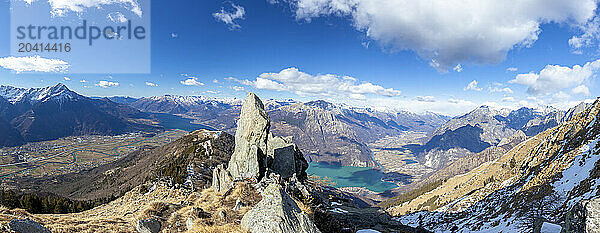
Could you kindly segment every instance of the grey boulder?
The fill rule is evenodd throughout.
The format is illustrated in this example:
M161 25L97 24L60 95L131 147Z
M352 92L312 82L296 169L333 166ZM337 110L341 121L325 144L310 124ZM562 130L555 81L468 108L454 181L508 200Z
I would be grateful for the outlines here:
M269 139L267 145L268 150L267 155L267 165L271 170L273 172L285 179L289 178L296 174L298 179L303 180L307 176L305 171L308 167L308 164L298 147L293 143L291 137L276 137L269 133Z
M52 232L40 224L34 221L29 218L24 218L26 219L15 219L11 220L8 224L8 228L12 231L18 232L21 233L48 233Z
M290 232L305 233L318 233L320 231L310 219L308 215L300 210L296 203L282 188L278 183L271 183L262 191L262 200L243 216L241 223L242 228L253 233L286 233Z
M219 164L213 171L212 182L212 187L216 192L220 193L224 193L230 190L231 189L233 180L228 170L224 168L223 164Z
M158 220L154 219L144 219L138 221L137 224L136 228L138 232L143 233L156 233L160 232L161 228L161 224Z
M561 232L568 233L600 233L600 198L596 198L598 199L586 200L581 201L575 204L571 210L567 213L564 225Z

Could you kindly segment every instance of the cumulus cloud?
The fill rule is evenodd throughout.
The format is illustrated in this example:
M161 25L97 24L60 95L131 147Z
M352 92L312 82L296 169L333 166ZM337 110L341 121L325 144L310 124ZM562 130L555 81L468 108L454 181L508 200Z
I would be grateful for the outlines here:
M480 91L483 89L478 87L478 82L475 80L474 80L468 84L464 89L465 91L470 90L476 91Z
M568 94L562 91L560 91L556 93L552 96L554 100L561 101L565 101L569 99L570 99L571 96Z
M340 76L332 74L323 74L313 75L302 72L295 68L288 68L276 73L263 73L253 81L247 80L240 80L233 78L227 78L227 80L235 81L245 85L249 85L259 89L279 91L288 91L300 95L323 96L350 96L354 94L354 98L355 96L368 94L389 97L401 96L401 91L391 88L387 88L368 82L361 82L355 78L347 76Z
M587 86L583 85L580 85L572 89L572 93L575 94L581 94L587 96L591 95L590 94L590 92Z
M201 82L200 83L196 77L189 77L185 80L180 81L181 84L188 86L204 86L205 84Z
M463 62L488 63L495 63L503 61L508 51L516 47L531 46L538 38L541 24L549 22L583 24L593 18L596 7L596 0L574 0L570 1L556 0L533 0L529 1L513 0L498 1L494 0L431 0L419 1L397 0L286 0L294 7L296 19L309 21L313 18L324 16L340 16L350 18L354 27L392 51L403 50L412 50L438 70L444 72Z
M145 82L145 85L148 86L152 87L156 87L159 85L151 82Z
M509 83L520 84L528 87L527 93L534 94L552 93L565 88L570 88L581 85L584 82L593 76L600 68L600 59L592 62L589 62L582 66L578 65L574 65L573 67L568 67L556 65L548 65L538 73L518 74L515 79L509 81Z
M95 85L103 88L115 87L118 87L120 84L118 82L114 82L102 80L103 81L100 81Z
M508 87L501 83L496 82L489 86L488 89L490 93L501 93L510 94L514 93L512 89Z
M510 67L506 69L507 71L511 72L515 72L519 69L515 67Z
M48 0L51 7L51 12L53 16L65 16L68 12L80 13L84 12L88 8L101 8L107 5L119 5L129 10L135 14L139 17L142 17L142 10L137 0Z
M232 86L231 88L236 91L244 91L244 87L236 86Z
M436 102L435 97L431 96L418 96L415 98L417 101L424 102Z
M11 70L15 71L16 73L27 72L67 72L70 65L66 62L62 60L58 59L49 59L41 57L36 55L37 56L17 57L6 57L0 58L0 67Z
M245 10L242 6L238 5L232 3L231 6L233 7L234 11L229 12L227 11L223 8L221 8L220 12L213 13L213 17L229 26L230 29L239 29L242 27L235 21L239 19L244 19L245 11Z
M70 81L71 79L70 78L65 76L65 77L62 78L66 81Z

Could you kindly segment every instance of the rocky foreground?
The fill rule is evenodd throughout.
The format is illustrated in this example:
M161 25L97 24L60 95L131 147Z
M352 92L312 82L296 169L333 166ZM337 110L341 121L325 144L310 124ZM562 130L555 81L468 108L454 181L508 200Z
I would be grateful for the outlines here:
M191 133L170 144L127 157L126 161L91 171L94 182L89 184L101 184L97 189L116 190L110 184L138 185L114 201L84 212L68 214L31 214L23 210L0 208L0 224L5 232L217 232L354 232L364 229L371 229L383 232L428 232L424 230L405 226L380 209L369 207L361 200L328 186L326 182L316 177L308 177L305 171L308 165L301 152L291 139L274 136L270 130L271 122L262 102L255 94L249 94L243 104L236 134L233 140L226 133L202 130ZM104 193L97 190L92 186L85 193ZM72 176L76 180L83 180L87 177ZM234 140L235 148L231 147Z

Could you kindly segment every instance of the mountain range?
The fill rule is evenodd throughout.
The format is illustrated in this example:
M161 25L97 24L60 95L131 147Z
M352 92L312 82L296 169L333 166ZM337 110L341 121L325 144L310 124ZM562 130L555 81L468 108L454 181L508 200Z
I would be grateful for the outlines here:
M525 231L540 232L541 228L562 228L568 232L583 232L593 226L597 207L588 204L600 193L599 157L600 124L597 120L600 114L600 98L584 110L565 119L557 126L529 138L498 158L485 163L469 172L439 182L423 190L409 200L390 199L387 203L388 211L400 216L400 221L411 226L420 226L436 232L450 231L461 232L483 231L488 232L514 232Z
M49 140L67 136L92 134L107 135L114 135L139 131L156 131L158 127L143 123L142 119L148 117L148 115L128 106L115 103L107 99L92 99L78 94L70 90L63 83L43 88L18 88L7 86L0 86L0 129L7 133L0 140L0 146L12 146L30 142Z
M585 108L586 104L584 103L567 111L559 110L551 107L537 108L528 108L524 107L516 110L503 109L486 106L482 106L464 115L451 119L442 126L436 129L425 144L417 150L420 158L424 164L430 167L438 169L458 159L467 155L479 153L490 147L499 145L503 139L514 137L523 134L527 137L534 136L543 131L557 126Z
M365 108L353 108L320 100L302 103L292 100L275 100L271 99L265 101L265 108L270 115L273 131L283 136L292 136L293 140L301 149L309 161L322 162L351 166L376 166L371 151L366 144L387 136L397 135L402 131L408 130L426 132L431 132L447 121L449 117L433 113L417 114L403 111L393 112L386 112ZM136 101L126 101L129 105L141 111L147 112L177 114L192 118L195 122L228 132L233 134L239 114L241 103L240 99L221 99L196 96L180 96L167 95L153 97L141 98ZM115 102L126 97L116 97Z

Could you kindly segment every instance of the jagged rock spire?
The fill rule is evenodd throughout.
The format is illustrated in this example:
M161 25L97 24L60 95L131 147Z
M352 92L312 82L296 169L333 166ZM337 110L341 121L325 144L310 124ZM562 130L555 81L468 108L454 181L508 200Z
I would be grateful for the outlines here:
M237 123L237 128L235 136L235 149L228 166L228 170L234 179L259 179L264 175L265 167L265 161L267 150L267 144L270 125L269 117L264 108L264 105L255 93L249 93L246 98L242 106L240 117Z
M270 128L270 120L262 102L254 93L249 93L242 106L240 117L237 123L237 128L235 136L235 149L226 169L222 164L213 170L213 179L212 186L215 191L223 193L230 189L233 181L247 179L251 179L257 182L267 175L273 173L280 176L283 179L288 179L294 177L301 181L307 178L305 170L309 167L301 152L293 142L291 137L283 138L274 136L269 132Z

